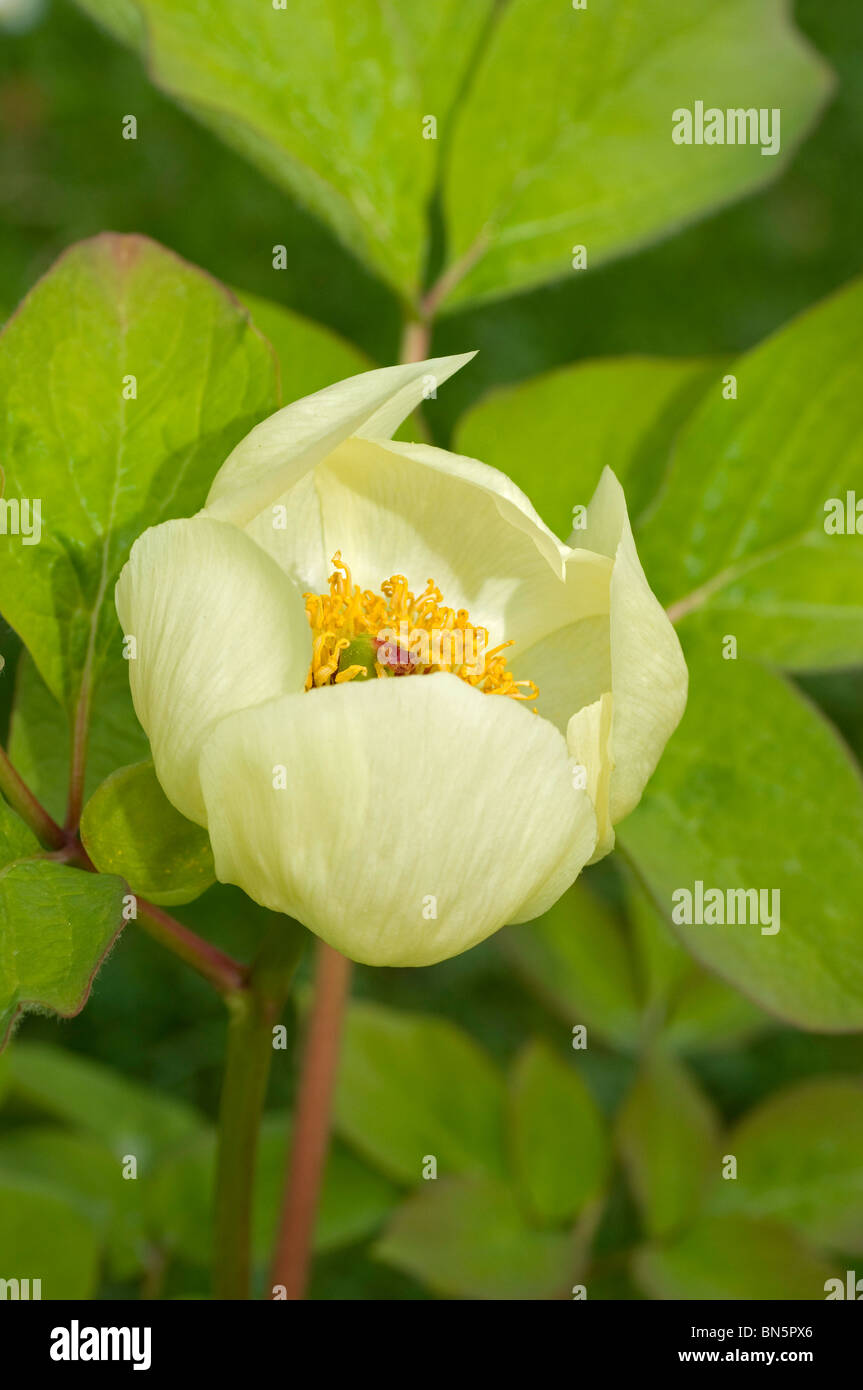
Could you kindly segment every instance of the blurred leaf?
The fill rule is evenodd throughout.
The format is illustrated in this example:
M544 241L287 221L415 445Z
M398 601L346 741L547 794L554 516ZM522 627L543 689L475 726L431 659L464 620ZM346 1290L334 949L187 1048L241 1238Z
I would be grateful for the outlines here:
M120 879L90 874L42 859L17 860L0 873L0 1047L7 1041L13 1024L21 1012L32 1008L49 1009L69 1018L80 1011L88 997L94 975L123 926L122 910L125 887Z
M140 1203L140 1187L137 1179L123 1178L122 1161L98 1140L52 1128L19 1128L0 1137L0 1187L8 1175L26 1178L29 1185L43 1187L78 1208L99 1232L100 1246L106 1247L113 1271L119 1278L131 1278L141 1269L143 1254L143 1232Z
M138 1159L139 1182L157 1156L166 1153L200 1130L204 1120L191 1107L138 1083L100 1063L46 1044L18 1043L9 1050L9 1085L15 1097L79 1130L96 1135L120 1158L130 1153Z
M506 1169L503 1138L504 1082L491 1061L466 1033L442 1018L397 1012L371 1003L353 1004L348 1013L335 1102L335 1118L338 1131L371 1162L393 1180L413 1185L420 1180L426 1155L435 1157L440 1175L455 1173L503 1174Z
M751 1217L763 1217L789 1224L814 1245L863 1254L863 1088L855 1079L829 1078L810 1081L773 1095L743 1118L724 1143L726 1150L737 1158L737 1179L718 1181L711 1202L713 1212L735 1211Z
M0 796L0 865L4 866L15 860L28 857L40 850L41 846L29 828Z
M567 1297L577 1272L578 1252L574 1236L532 1229L526 1222L510 1190L502 1184L487 1178L468 1177L429 1182L400 1207L376 1248L376 1254L387 1263L417 1278L444 1297L497 1300L550 1299Z
M145 238L105 234L69 250L32 291L0 336L0 453L14 462L6 477L8 495L42 503L41 543L6 545L0 577L0 608L29 648L50 691L70 711L90 691L99 668L112 646L119 652L120 636L113 605L113 584L135 537L146 527L170 517L193 513L203 502L216 467L249 428L278 405L274 355L231 296L207 276ZM123 399L130 375L136 379L137 399Z
M636 1046L639 1030L639 1009L636 997L630 954L618 923L608 908L579 880L540 918L527 924L505 929L498 938L502 950L536 991L569 1026L584 1024L602 1040L626 1049Z
M250 313L254 324L273 347L280 365L282 401L288 403L318 391L333 383L372 368L375 364L357 348L330 330L274 302L239 289L235 293Z
M213 1198L216 1156L216 1134L209 1127L159 1165L147 1190L148 1219L153 1240L193 1264L208 1267L212 1253ZM314 1249L319 1253L337 1249L369 1236L379 1227L395 1203L397 1191L336 1142L328 1156L315 1232ZM261 1130L255 1182L252 1242L255 1261L264 1266L269 1260L281 1210L291 1125L288 1115L266 1115Z
M775 890L781 894L779 932L765 935L760 924L675 925L676 935L697 958L769 1011L802 1027L829 1032L863 1028L863 941L859 929L863 882L863 783L847 749L811 705L780 677L747 660L723 661L720 652L690 641L686 648L690 669L690 695L686 713L637 809L618 828L618 841L633 860L658 905L670 917L676 890L693 892L697 880L707 888Z
M445 137L447 117L491 7L490 0L435 0L435 4L383 6L376 0L358 0L334 10L313 0L292 0L281 10L254 0L136 0L144 23L136 34L125 5L119 21L113 0L79 0L83 9L126 41L142 47L146 30L146 55L153 80L334 229L346 245L402 291L418 288L426 252L426 207L436 178L438 138L423 138L424 118L434 115Z
M632 875L627 894L633 941L650 1029L659 1028L664 1046L687 1052L733 1045L774 1022L746 997L697 964L676 938L666 920L648 894Z
M81 838L92 861L101 873L114 873L126 880L132 892L161 905L175 905L188 902L200 896L216 880L212 852L206 831L184 818L168 801L158 781L151 761L123 768L112 774L87 803L81 821Z
M536 1040L525 1048L515 1065L510 1081L509 1120L513 1165L528 1204L540 1220L560 1224L575 1217L587 1203L600 1196L607 1176L609 1148L604 1119L591 1092L574 1066L563 1061L544 1043Z
M686 1223L698 1209L713 1163L720 1161L716 1141L717 1123L710 1104L682 1065L667 1056L657 1054L647 1058L618 1118L618 1145L648 1236L665 1236Z
M611 467L624 487L631 518L636 518L652 500L668 464L673 438L711 382L716 381L719 368L715 361L662 358L627 357L579 363L491 394L460 419L454 446L459 452L486 461L508 474L523 490L551 529L565 540L573 529L573 507L588 504L604 466Z
M61 822L65 814L69 775L70 730L67 715L48 690L28 653L22 651L16 674L15 695L9 739L9 756L22 777L40 801ZM148 741L137 720L132 703L127 664L118 650L107 655L94 691L85 780L85 794L88 798L114 770L148 756Z
M832 82L826 65L798 35L781 0L692 0L684 8L675 0L654 0L648 7L617 0L576 12L570 4L535 5L534 0L511 0L502 10L474 81L458 114L444 187L452 263L466 257L472 266L451 297L452 304L509 292L569 273L572 243L587 245L589 266L631 250L763 184L776 175L826 99ZM692 104L693 94L701 94L706 108L781 108L782 153L765 159L759 145L681 146L672 141L672 111Z
M704 1300L823 1300L826 1281L834 1272L783 1227L736 1216L705 1218L665 1248L647 1247L635 1253L632 1270L639 1285L653 1298L665 1300L691 1299Z
M2 1175L0 1179L0 1229L2 1236L3 1278L31 1280L29 1297L34 1298L32 1280L41 1279L41 1299L86 1299L93 1296L97 1280L98 1232L96 1225L73 1204L37 1185L31 1186L25 1177Z
M858 387L863 364L863 280L859 280L791 323L729 368L737 378L738 399L726 400L714 390L681 433L667 486L639 541L645 570L663 601L672 604L672 614L706 631L718 651L725 634L734 634L742 653L758 654L787 667L798 669L847 665L863 660L863 534L826 534L825 504L852 491L863 500L863 395Z

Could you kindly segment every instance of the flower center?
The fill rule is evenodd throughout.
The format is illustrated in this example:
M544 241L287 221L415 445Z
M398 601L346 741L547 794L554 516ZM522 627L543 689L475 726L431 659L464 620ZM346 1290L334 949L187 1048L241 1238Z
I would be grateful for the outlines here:
M306 690L358 680L450 672L485 693L503 695L522 701L536 700L540 690L532 680L515 681L503 654L513 643L509 640L489 650L487 629L471 624L467 610L445 607L439 587L430 578L424 591L415 597L403 575L394 575L381 584L381 594L354 585L349 568L336 552L327 595L305 594L306 612L314 637L312 659L305 685Z

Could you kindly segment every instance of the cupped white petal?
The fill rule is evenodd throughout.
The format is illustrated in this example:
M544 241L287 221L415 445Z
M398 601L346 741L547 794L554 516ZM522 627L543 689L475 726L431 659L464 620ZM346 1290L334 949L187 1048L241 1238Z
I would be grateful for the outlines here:
M157 775L170 801L188 818L206 825L206 814L198 776L199 752L212 727L228 714L291 691L302 692L311 657L311 635L300 593L287 576L244 532L228 524L200 516L187 520L172 520L146 531L136 542L116 586L116 607L125 636L134 638L134 655L129 663L132 697L138 717L150 740Z
M470 353L368 371L335 384L284 407L257 425L234 449L215 476L205 507L209 515L243 527L283 496L342 441L352 435L387 438L421 401L476 354Z
M611 775L609 793L609 814L613 825L627 815L637 804L667 742L682 717L686 703L689 676L680 644L671 622L649 586L638 557L621 486L612 471L606 467L587 510L587 528L573 533L569 544L613 558L609 598L609 646L613 703L610 738Z
M567 731L567 746L576 766L583 770L584 784L593 804L597 823L597 841L590 863L597 862L614 848L615 837L611 819L609 802L611 777L613 766L611 759L610 738L612 719L612 695L606 692L596 701L578 710L569 721Z
M483 695L452 675L432 676L350 683L273 701L255 710L230 716L215 728L202 750L200 769L218 878L239 885L258 902L295 917L347 956L369 964L399 966L431 964L466 950L511 920L555 878L558 894L570 884L595 847L595 818L588 794L574 785L565 740L551 725L504 696Z
M314 471L324 549L328 562L337 549L361 586L378 592L382 581L393 574L404 574L415 593L423 590L430 577L437 583L448 607L468 609L472 622L488 628L494 644L511 638L517 645L530 644L561 625L607 611L611 561L582 551L574 555L548 530L522 492L501 472L474 460L431 446L351 438L334 450ZM295 563L296 542L292 534L283 536L261 517L248 529L289 572Z

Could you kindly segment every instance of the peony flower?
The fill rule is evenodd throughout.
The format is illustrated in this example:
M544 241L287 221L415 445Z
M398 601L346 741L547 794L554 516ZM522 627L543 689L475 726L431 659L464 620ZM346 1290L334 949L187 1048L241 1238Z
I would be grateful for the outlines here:
M519 488L493 467L428 445L393 442L390 436L423 399L473 354L366 372L299 401L265 419L234 449L217 474L202 512L153 527L139 538L116 585L120 624L137 645L130 676L135 709L151 743L156 773L170 802L209 831L219 880L239 885L257 902L293 917L355 961L394 966L430 964L462 952L507 924L533 919L551 906L588 863L610 851L614 824L633 809L686 705L687 672L677 638L639 565L620 484L607 469L587 509L587 526L564 544L547 528Z

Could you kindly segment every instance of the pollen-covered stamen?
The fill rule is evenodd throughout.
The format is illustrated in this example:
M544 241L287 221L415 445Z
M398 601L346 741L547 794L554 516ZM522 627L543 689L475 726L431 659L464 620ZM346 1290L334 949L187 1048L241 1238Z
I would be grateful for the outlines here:
M540 692L533 681L516 681L503 654L513 643L509 640L488 651L488 630L471 623L466 609L454 610L445 606L438 586L430 578L424 591L417 597L410 591L406 577L397 574L382 583L380 595L354 584L349 569L336 552L327 595L305 594L306 612L314 635L312 659L305 686L306 690L358 680L450 672L486 694L502 694L521 701L535 700Z

